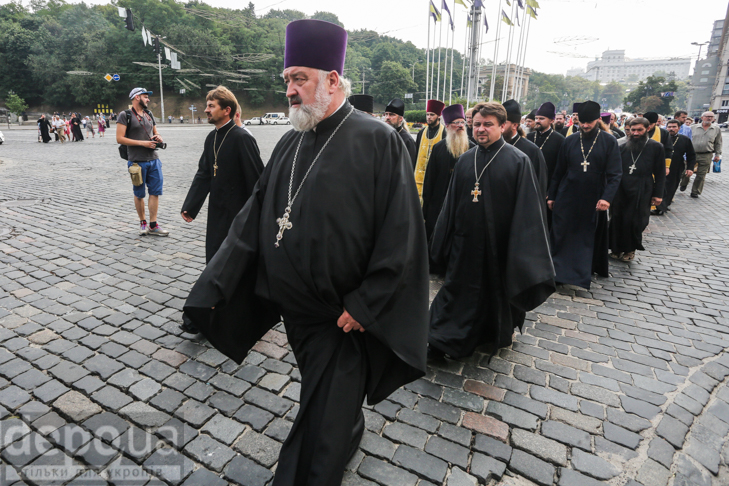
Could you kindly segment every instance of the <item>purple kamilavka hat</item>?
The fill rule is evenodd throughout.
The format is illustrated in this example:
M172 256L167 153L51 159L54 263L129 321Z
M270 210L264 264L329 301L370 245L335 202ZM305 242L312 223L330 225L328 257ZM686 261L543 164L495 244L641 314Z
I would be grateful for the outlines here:
M300 66L329 71L336 71L342 76L348 38L346 30L332 23L316 20L306 19L291 22L287 25L286 32L284 63L284 69L293 66Z
M455 104L444 108L441 114L446 125L458 119L465 119L464 109L461 104Z

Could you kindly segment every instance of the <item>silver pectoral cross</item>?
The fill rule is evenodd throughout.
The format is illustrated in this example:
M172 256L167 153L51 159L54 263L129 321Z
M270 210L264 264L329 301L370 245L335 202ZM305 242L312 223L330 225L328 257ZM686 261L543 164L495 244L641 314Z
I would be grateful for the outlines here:
M629 174L631 174L632 175L633 173L637 168L635 164L635 162L633 165L629 167Z
M470 194L474 196L472 202L478 202L478 196L482 194L482 191L479 190L479 184L477 181L475 184L474 190L470 192L472 193Z
M279 226L279 230L276 238L275 247L278 248L280 240L283 238L283 234L285 230L289 230L292 228L292 224L289 220L291 209L290 207L286 207L283 217L277 219L276 221Z
M586 160L584 160L583 163L579 164L583 166L583 172L587 172L587 167L591 164Z

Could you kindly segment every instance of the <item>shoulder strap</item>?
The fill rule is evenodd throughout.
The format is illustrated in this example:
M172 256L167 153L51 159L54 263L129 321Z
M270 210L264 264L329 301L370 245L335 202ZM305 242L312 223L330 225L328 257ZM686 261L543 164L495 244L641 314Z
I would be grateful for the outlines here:
M132 114L132 110L131 109L124 110L125 114L126 112L127 122L127 123L124 136L126 137L127 131L128 133L129 126L131 123Z

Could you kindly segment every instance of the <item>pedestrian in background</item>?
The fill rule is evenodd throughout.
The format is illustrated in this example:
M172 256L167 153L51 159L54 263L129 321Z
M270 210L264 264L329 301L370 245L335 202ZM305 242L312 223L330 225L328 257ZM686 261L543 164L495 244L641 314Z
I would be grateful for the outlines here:
M692 141L696 155L697 168L695 171L695 176L691 191L691 198L697 198L702 193L706 175L709 171L713 161L717 161L721 158L722 148L722 138L721 131L718 125L714 123L714 113L710 111L702 113L701 122L692 126ZM684 175L681 182L680 190L685 191L690 180L690 176Z

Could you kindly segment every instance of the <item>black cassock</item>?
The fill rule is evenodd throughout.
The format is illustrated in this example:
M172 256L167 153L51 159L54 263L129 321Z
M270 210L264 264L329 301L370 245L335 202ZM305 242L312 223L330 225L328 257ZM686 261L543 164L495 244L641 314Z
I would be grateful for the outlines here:
M696 154L691 139L678 133L676 137L671 136L670 141L673 148L669 173L666 177L665 189L662 203L656 208L665 212L671 204L676 191L680 184L681 177L687 168L693 168L696 162Z
M554 201L551 232L552 254L558 283L570 284L589 289L592 273L608 277L608 225L606 211L596 211L597 202L601 199L612 202L619 185L622 172L620 152L617 141L611 134L596 129L581 140L579 132L568 137L562 146L550 186L548 199ZM585 156L590 153L587 159L589 165L583 166L583 153L580 147L582 143Z
M611 218L609 231L610 239L610 248L614 253L631 252L637 250L644 250L642 243L642 233L649 224L652 197L663 198L665 177L665 151L663 145L649 138L645 147L642 142L632 149L632 154L627 143L621 144L620 150L622 162L622 176L619 187L610 209ZM636 168L632 169L634 157Z
M561 133L553 129L550 129L543 132L534 131L527 135L527 139L536 145L541 150L545 160L548 175L547 186L552 179L557 163L558 155L565 138ZM551 230L552 220L552 212L547 206L546 210L548 226ZM548 191L548 187L545 191L545 198Z
M251 134L231 122L217 130L217 143L214 150L219 150L217 175L215 175L214 164L215 160L213 145L216 139L216 130L211 131L205 140L203 153L200 158L198 168L181 210L187 212L192 218L196 218L209 193L206 239L206 262L209 262L224 240L235 217L251 195L254 186L263 170L263 165L257 143Z
M416 167L417 155L417 149L414 141L412 137L406 124L405 125L404 121L400 127L395 129L399 134L405 144L407 151L412 162L413 171Z
M240 364L249 350L282 317L302 376L299 411L281 452L273 485L340 485L351 448L357 446L363 430L362 402L377 403L403 385L424 375L426 368L427 319L429 283L425 229L409 156L397 132L369 115L354 111L340 128L308 176L290 211L291 228L286 230L277 249L274 245L279 228L276 220L284 215L293 160L302 132L290 131L279 141L248 202L234 220L228 236L195 285L185 305L185 312L216 348ZM336 112L303 135L295 170L294 192L319 151L352 108L348 101ZM335 324L345 308L367 331L345 333Z
M531 162L526 155L507 143L501 138L486 149L474 147L459 158L453 174L446 199L431 241L431 258L438 264L447 264L445 280L431 307L429 345L455 358L470 356L479 345L489 343L497 348L510 345L515 327L522 327L526 313L544 302L554 290L554 270L550 256L541 198ZM484 173L479 182L482 193L475 202L473 192L476 180L473 157L478 157L476 170L480 173L491 158L503 146L502 150Z
M77 117L73 117L71 120L71 131L75 141L83 141L84 137L82 131L81 119Z
M51 125L48 120L44 118L40 118L37 122L39 126L43 143L48 143L51 139L49 132Z
M517 137L505 141L518 149L529 157L533 167L542 200L546 197L548 184L549 181L547 177L548 172L544 156L536 145L520 135L515 136Z
M655 133L655 130L660 130L660 142L664 148L664 159L672 159L673 146L670 139L670 134L666 129L656 126L652 131L648 132L648 137L652 139Z
M422 198L423 198L423 216L425 221L426 237L430 240L432 234L445 199L455 165L458 159L449 152L445 140L442 140L434 145L431 154L424 178ZM469 142L469 148L475 145Z

